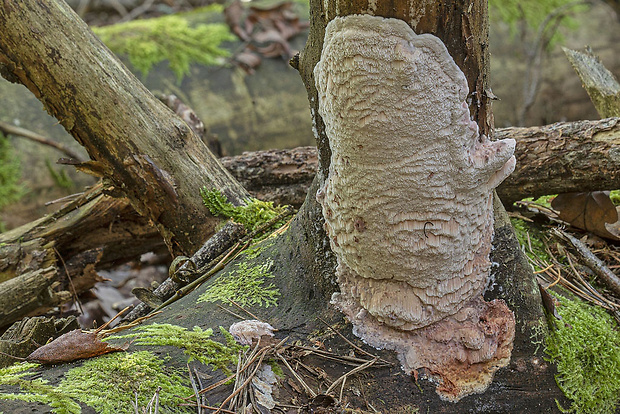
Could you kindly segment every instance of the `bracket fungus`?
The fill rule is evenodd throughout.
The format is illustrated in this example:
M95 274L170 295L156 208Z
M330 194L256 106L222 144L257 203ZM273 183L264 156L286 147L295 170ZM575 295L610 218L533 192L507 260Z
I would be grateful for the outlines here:
M503 301L485 302L481 297L490 273L490 253L493 230L493 189L515 169L514 140L491 141L478 133L478 125L471 120L466 100L468 92L467 80L440 39L430 34L417 35L404 21L366 15L353 15L334 19L327 25L321 58L314 71L319 98L319 112L324 122L332 153L328 177L316 196L322 207L327 232L338 263L337 274L340 290L331 300L352 322L355 333L372 346L396 350L404 368L409 374L423 367L441 383L437 390L443 398L455 401L468 394L485 390L497 369L509 362L514 334L514 316Z

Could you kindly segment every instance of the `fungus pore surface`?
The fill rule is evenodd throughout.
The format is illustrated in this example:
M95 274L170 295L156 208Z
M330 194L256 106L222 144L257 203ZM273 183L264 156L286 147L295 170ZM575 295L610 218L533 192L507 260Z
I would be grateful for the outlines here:
M477 124L471 120L466 100L468 92L467 81L440 39L430 34L417 35L404 21L366 15L354 15L335 19L327 25L322 56L314 71L319 98L319 112L324 121L332 152L329 175L316 196L322 207L331 247L338 259L337 275L341 292L334 295L333 301L353 323L355 333L373 346L396 350L405 370L412 371L424 367L441 380L440 395L451 400L486 389L494 371L508 362L514 335L514 316L502 301L485 303L480 297L489 276L491 242L493 231L492 193L494 188L515 169L514 140L491 141L479 134Z

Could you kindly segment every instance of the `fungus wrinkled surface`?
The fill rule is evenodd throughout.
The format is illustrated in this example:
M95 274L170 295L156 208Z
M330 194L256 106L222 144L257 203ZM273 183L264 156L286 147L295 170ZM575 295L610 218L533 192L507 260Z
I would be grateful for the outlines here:
M341 292L334 295L333 301L352 321L356 333L373 346L397 350L405 369L409 371L424 367L453 372L455 363L463 369L478 363L477 371L492 372L508 361L514 334L514 317L503 302L486 303L480 297L489 276L491 242L493 231L492 190L514 170L514 140L491 141L479 134L477 124L471 120L466 100L468 92L467 80L439 38L429 34L418 35L403 21L365 15L355 15L335 19L327 25L322 56L314 71L319 98L319 112L324 122L332 153L328 177L316 197L321 204L331 247L338 259L337 276ZM450 400L486 388L490 380L470 373L441 375L444 384L463 382L444 396ZM437 346L447 347L443 355L426 355L425 348L438 350Z

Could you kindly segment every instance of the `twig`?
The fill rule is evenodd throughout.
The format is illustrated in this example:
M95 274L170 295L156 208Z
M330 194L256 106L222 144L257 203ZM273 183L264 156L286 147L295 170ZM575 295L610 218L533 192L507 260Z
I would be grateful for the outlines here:
M300 384L301 384L305 391L313 398L317 396L317 395L306 383L297 373L290 365L286 359L278 352L276 352L276 356L280 358Z
M618 295L620 295L620 278L608 269L603 262L599 259L579 240L567 233L559 229L553 228L552 233L564 241L569 243L573 249L579 256L584 263L593 270L608 287Z
M384 363L389 365L393 365L392 363L372 354L371 353L364 350L353 343L332 327L329 324L319 317L317 319L325 325L332 331L342 338L345 341L361 353L370 357L378 360Z
M297 348L314 353L318 356L345 364L353 365L358 366L356 365L362 364L368 362L368 360L354 357L346 356L341 356L331 353L317 349L303 346L299 345L295 345L292 347ZM385 364L382 360L381 366L385 366ZM372 355L372 358L380 359L377 357ZM387 364L391 366L393 364L388 362Z
M266 353L269 348L265 348L260 351L260 356L259 360L251 374L248 377L241 386L224 400L221 404L220 409L216 410L214 414L217 414L222 411L222 407L238 394L242 389L246 387L254 376L261 365L263 359Z
M256 320L263 322L263 321L252 313L241 306L231 299L229 297L228 299L232 304L236 306L240 309L248 314ZM240 318L243 319L245 318Z
M238 314L218 304L217 305L218 307L224 311L225 311L238 318L242 320L245 320L245 318Z
M340 382L345 380L347 376L349 376L357 373L371 366L376 362L377 362L378 358L374 358L374 359L363 364L353 369L347 373L344 374L339 378L326 390L325 394L329 395L330 393Z
M194 394L196 398L197 410L197 414L202 414L201 403L201 396L200 396L197 384L191 369L189 363L187 363L187 366L191 383Z
M77 305L81 315L85 315L80 301L79 300L76 290L71 277L67 268L66 264L64 260L56 248L57 247L53 247L53 249L56 254L60 260L62 264L64 269L73 293L74 299Z
M236 412L224 409L220 407L215 407L202 404L200 404L200 407L205 409L210 410L217 412L221 412L227 414L237 414ZM177 404L180 406L193 406L193 404L184 403L182 404Z
M125 325L119 326L116 327L105 331L106 336L108 334L114 333L126 330L134 327L138 325L144 321L162 313L162 311L157 311L145 316L139 318Z
M130 21L138 17L149 10L152 6L154 2L154 0L146 0L143 4L133 9L119 20L119 23Z
M125 313L130 309L131 309L131 306L127 306L122 310L115 315L115 316L105 323L100 327L95 330L95 333L102 333L103 330L109 326L112 322ZM103 334L107 335L109 331L107 331Z
M379 413L379 411L374 408L368 401L366 397L364 392L362 383L360 378L358 376L358 384L359 382L360 391L367 407L368 408L372 409L374 413Z
M32 131L9 124L4 122L0 122L0 131L6 134L9 134L25 138L38 143L52 147L62 152L69 157L78 161L82 160L81 159L80 155L70 149L62 144L58 143Z

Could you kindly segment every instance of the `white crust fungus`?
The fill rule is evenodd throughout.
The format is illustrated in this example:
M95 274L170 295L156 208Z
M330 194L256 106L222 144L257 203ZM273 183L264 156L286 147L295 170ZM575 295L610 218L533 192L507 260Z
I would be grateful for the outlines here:
M251 345L255 341L259 340L263 336L273 337L274 328L270 324L256 320L242 320L244 321L237 322L231 325L228 332L242 345Z
M478 299L486 284L490 267L489 256L493 231L492 190L515 169L514 140L491 141L479 134L477 124L471 120L466 100L468 92L467 81L440 39L430 34L417 35L404 21L365 15L354 15L332 20L327 26L321 59L313 71L319 96L319 112L324 122L332 153L328 178L318 194L332 248L338 259L337 275L341 292L334 295L333 301L351 320L357 333L371 345L398 350L405 369L411 371L421 366L443 367L447 362L429 361L424 352L408 350L427 340L445 343L456 341L461 345L454 360L466 364L488 361L497 369L498 359L507 362L506 355L494 359L489 349L506 349L498 340L513 342L514 317L503 303L488 304ZM488 306L505 308L507 331L502 334L481 326L476 319L490 311ZM448 339L445 333L438 334L437 323L447 319L470 322L468 328ZM482 388L462 385L456 398ZM464 305L473 301L472 309L463 314ZM463 354L476 347L476 356Z

